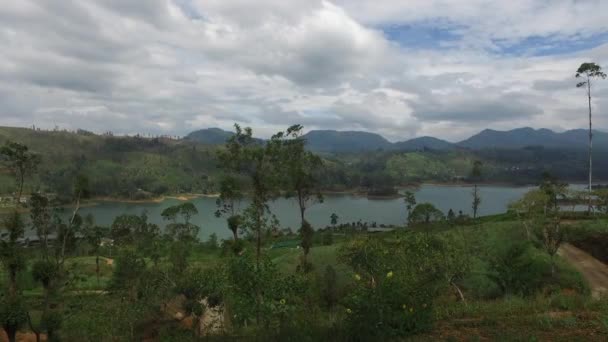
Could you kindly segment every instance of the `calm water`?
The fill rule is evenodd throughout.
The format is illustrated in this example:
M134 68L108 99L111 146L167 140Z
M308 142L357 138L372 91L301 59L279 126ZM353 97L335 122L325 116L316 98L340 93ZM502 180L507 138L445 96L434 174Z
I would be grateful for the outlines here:
M370 200L364 197L345 195L327 195L323 203L316 204L308 209L306 215L308 220L316 227L323 227L330 224L330 214L337 213L340 223L359 221L399 225L406 221L406 211L403 199ZM110 225L115 217L121 214L141 214L145 209L151 222L164 226L160 213L167 207L180 203L178 200L169 199L159 203L131 203L105 202L95 206L80 209L83 216L89 213L93 214L97 224ZM471 214L471 196L472 186L446 186L424 185L415 191L417 203L430 202L446 213L449 209L453 209L456 214L461 209L464 213ZM482 200L479 212L483 215L501 213L506 211L508 204L518 199L532 187L523 187L480 186L480 193ZM231 236L224 218L217 218L213 215L216 209L215 198L202 197L192 200L199 212L191 221L201 227L200 236L204 240L212 233L216 233L221 239ZM285 199L278 199L270 204L271 210L279 218L282 228L290 227L295 230L299 223L298 209L295 200Z

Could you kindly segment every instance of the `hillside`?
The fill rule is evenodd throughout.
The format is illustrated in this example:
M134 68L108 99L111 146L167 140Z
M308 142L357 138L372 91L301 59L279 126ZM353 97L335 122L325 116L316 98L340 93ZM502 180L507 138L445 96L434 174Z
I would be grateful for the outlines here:
M35 179L30 183L33 187L56 193L60 196L66 196L71 192L73 176L81 172L88 176L92 193L97 196L109 196L129 198L133 199L168 193L195 192L203 192L208 190L210 181L216 172L214 147L163 138L121 137L94 134L82 131L78 133L62 131L36 131L24 128L0 127L0 143L10 140L25 144L42 158ZM0 193L7 193L13 191L14 185L9 176L5 173L0 175Z
M588 131L584 129L576 129L559 133L548 129L535 129L527 127L504 131L486 129L468 138L456 143L452 143L435 137L425 136L392 143L380 135L371 132L357 131L313 130L304 135L311 151L327 153L355 153L380 150L389 151L453 150L458 149L486 150L491 149L519 149L532 146L559 149L584 150L588 145ZM210 128L193 131L184 138L190 141L208 145L218 145L223 143L234 133L217 128ZM608 148L608 133L595 130L594 135L594 147L603 150Z
M508 131L499 131L487 129L469 138L457 143L459 146L472 149L481 149L498 148L515 149L530 146L540 146L553 148L586 149L588 144L588 131L583 129L570 130L561 133L557 133L548 129L535 129L527 127L515 129ZM594 131L594 146L600 148L608 148L608 133L598 131Z
M360 131L344 131L322 130L313 130L303 136L307 141L308 148L313 151L320 152L347 152L370 151L381 149L390 149L393 145L387 140L378 134Z
M312 131L305 136L312 150L324 153L325 167L319 181L322 189L332 191L364 191L376 189L389 189L396 186L422 182L450 182L467 180L473 160L483 161L483 181L519 184L536 183L543 172L548 171L560 178L569 181L585 181L587 174L587 155L584 150L568 148L546 148L542 147L471 149L463 148L428 136L394 144L378 135L362 132ZM217 190L219 171L216 166L216 151L219 147L218 140L205 144L189 138L178 140L163 138L123 137L93 134L89 132L41 131L24 128L0 127L0 144L10 140L25 144L43 159L29 190L36 189L57 193L61 197L68 196L72 188L71 181L78 172L89 176L92 195L133 199L142 199L166 194L189 193L211 193ZM608 180L608 159L604 157L606 149L601 146L594 148L594 174L596 180ZM0 169L0 194L11 193L15 188L12 178ZM567 132L558 135L561 138L577 134ZM512 139L497 140L504 145ZM203 132L215 134L214 129ZM485 137L493 135L486 132Z
M427 149L440 150L451 150L456 148L455 145L447 141L432 137L427 136L411 139L406 141L398 142L393 144L393 149L398 150L423 150Z
M215 145L220 145L225 143L234 133L217 128L209 128L190 132L184 139L197 142L202 144Z

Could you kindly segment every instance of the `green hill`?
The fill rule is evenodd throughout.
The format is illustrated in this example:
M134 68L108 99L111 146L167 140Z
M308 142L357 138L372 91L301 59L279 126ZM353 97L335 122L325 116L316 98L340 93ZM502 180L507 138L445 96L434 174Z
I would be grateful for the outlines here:
M134 199L167 193L198 192L208 191L210 180L216 174L215 153L216 147L202 145L187 141L162 138L124 137L97 135L83 131L74 132L60 131L36 131L24 128L0 127L0 143L10 140L25 144L34 152L41 156L41 163L33 181L28 183L34 187L64 196L70 193L73 179L76 174L83 173L88 176L93 194L97 196L110 196L130 198ZM12 192L14 186L7 173L3 172L0 178L0 193Z

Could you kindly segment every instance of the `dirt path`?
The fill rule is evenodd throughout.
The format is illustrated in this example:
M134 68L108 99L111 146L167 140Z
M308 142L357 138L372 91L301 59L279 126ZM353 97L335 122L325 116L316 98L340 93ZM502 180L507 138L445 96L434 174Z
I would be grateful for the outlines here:
M580 272L587 281L591 289L593 298L598 298L608 293L608 266L582 250L570 244L563 244L557 253L566 260Z

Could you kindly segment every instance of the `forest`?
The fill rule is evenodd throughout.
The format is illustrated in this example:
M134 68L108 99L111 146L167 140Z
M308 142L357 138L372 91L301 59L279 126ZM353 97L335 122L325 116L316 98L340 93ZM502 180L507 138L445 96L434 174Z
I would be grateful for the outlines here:
M319 156L307 150L300 125L290 126L263 143L255 140L251 129L235 125L235 134L221 147L210 149L169 140L106 137L101 145L90 134L54 133L59 141L80 140L79 147L96 152L73 159L68 150L74 146L39 148L39 135L32 135L29 144L6 142L1 149L3 171L15 199L5 208L0 233L0 326L9 341L176 341L226 339L313 341L422 340L529 340L605 340L608 336L608 303L566 252L572 248L582 248L601 260L608 255L598 244L608 241L608 191L600 189L592 192L571 190L562 178L544 171L536 180L539 186L511 205L507 213L490 216L476 215L483 202L475 186L471 194L472 216L439 211L432 203L418 203L413 193L404 193L403 209L409 219L400 227L372 233L365 225L342 223L336 214L329 216L326 227L312 227L307 220L307 210L323 200L323 190L336 186L393 187L399 183L445 177L439 162L448 164L474 185L492 179L494 153L487 150L481 159L469 153L456 157L451 153L378 154L333 157ZM226 219L232 237L221 241L215 236L201 242L198 233L206 228L191 222L200 211L188 200L163 210L163 227L149 222L146 214L116 216L110 226L97 226L94 216L80 216L79 210L89 197L103 195L104 182L130 182L134 179L104 173L126 161L140 162L151 167L125 167L147 173L152 184L168 174L156 174L154 165L176 171L174 187L156 193L200 190L209 185L218 195L215 215ZM296 200L300 225L298 232L284 232L270 210L269 201L282 195ZM53 179L63 207L47 196L45 179L50 171L48 159L64 166L61 178ZM519 161L547 156L559 164L559 155L528 151ZM400 168L418 163L426 172L405 177ZM352 183L332 183L353 168ZM150 185L144 181L132 186L137 191ZM58 214L61 209L70 213L67 219Z
M70 199L70 186L77 174L86 174L89 179L89 189L91 197L134 200L145 200L166 195L189 194L217 194L220 189L222 172L217 168L218 162L217 152L223 148L217 145L204 144L185 139L160 137L97 135L87 131L45 131L22 128L0 127L0 141L13 141L26 145L38 154L40 160L37 169L26 186L28 191L37 190L46 193L59 203L68 203ZM446 184L471 183L470 166L476 159L484 163L483 182L517 185L538 184L544 172L548 172L567 182L582 182L587 178L586 156L579 149L531 147L518 149L494 148L475 150L464 149L456 150L379 151L319 154L324 163L323 174L317 181L322 192L352 192L374 196L395 196L400 187L428 182ZM592 152L595 157L594 173L599 181L608 179L608 162L601 156L608 152L599 147ZM0 171L0 194L14 194L17 190L9 173Z

